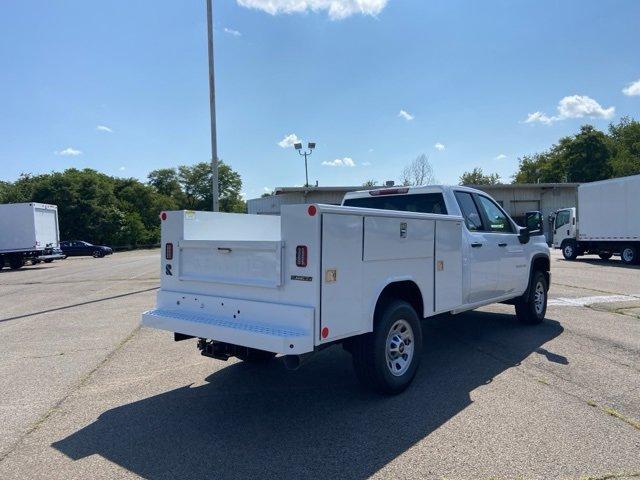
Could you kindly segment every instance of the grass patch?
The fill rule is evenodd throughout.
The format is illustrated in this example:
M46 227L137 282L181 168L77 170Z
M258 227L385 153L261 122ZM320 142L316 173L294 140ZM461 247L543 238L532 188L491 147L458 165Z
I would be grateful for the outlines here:
M626 416L612 407L601 407L595 402L591 400L587 400L586 402L589 406L600 409L605 413L626 423L638 430L640 430L640 422L632 418ZM635 477L640 476L640 472L636 472L631 475ZM601 477L605 480L608 478L617 478L619 477ZM597 480L601 478L600 477L592 477ZM586 479L591 477L583 477Z

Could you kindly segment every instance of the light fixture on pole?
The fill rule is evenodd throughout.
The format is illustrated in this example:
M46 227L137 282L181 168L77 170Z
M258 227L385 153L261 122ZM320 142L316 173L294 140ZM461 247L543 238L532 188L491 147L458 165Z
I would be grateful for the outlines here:
M316 142L309 142L307 146L308 150L302 151L303 146L301 142L299 142L294 144L294 148L298 151L299 155L304 156L305 162L305 174L306 180L305 187L309 187L308 176L308 168L307 157L311 155L313 151L316 147Z

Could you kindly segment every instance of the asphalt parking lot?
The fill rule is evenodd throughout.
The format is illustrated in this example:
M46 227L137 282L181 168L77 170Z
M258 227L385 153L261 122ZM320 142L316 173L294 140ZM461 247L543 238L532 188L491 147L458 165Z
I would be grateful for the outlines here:
M625 267L617 259L606 263L593 256L569 263L554 252L548 319L535 328L518 325L511 306L496 305L462 315L425 321L422 366L411 388L399 397L374 396L357 385L348 354L336 346L314 356L296 372L288 372L278 361L268 368L251 366L232 360L225 362L200 357L193 340L175 343L170 334L138 327L140 313L153 305L158 279L158 251L120 253L103 259L77 258L0 274L0 478L146 478L150 479L179 478L410 478L521 479L640 478L640 267Z

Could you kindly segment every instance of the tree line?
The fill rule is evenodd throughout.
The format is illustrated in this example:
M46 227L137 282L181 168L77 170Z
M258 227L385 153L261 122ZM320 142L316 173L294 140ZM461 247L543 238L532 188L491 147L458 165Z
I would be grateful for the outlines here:
M531 155L520 157L518 170L513 178L513 183L544 183L589 182L631 175L640 174L640 122L628 117L624 117L616 124L610 124L605 133L590 125L583 125L575 135L564 137L545 151ZM460 184L492 185L501 182L498 174L485 174L481 168L476 168L469 172L465 172L460 178Z
M79 239L95 243L116 246L135 246L157 244L160 240L160 228L159 213L164 210L192 209L197 210L212 210L212 170L209 163L203 162L194 165L150 171L146 184L134 178L118 178L90 169L68 169L62 172L35 175L23 174L14 182L0 182L0 203L38 202L57 205L61 240ZM242 186L241 176L222 161L219 168L220 210L230 212L244 212L246 208L240 193Z

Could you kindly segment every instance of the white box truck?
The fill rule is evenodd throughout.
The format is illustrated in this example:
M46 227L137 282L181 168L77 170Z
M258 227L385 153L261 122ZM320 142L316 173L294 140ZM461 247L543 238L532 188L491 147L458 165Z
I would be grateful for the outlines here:
M59 231L57 206L37 203L0 204L0 269L7 265L12 269L20 269L27 261L38 262L43 261L48 263L56 259L66 258L59 247Z
M579 255L596 254L606 261L614 255L620 255L622 261L628 265L640 263L640 175L631 176L583 184L578 187L578 199L577 208L568 208L555 211L553 246L562 250L565 259L574 261Z
M422 340L420 319L447 312L458 313L496 302L513 303L519 320L530 325L541 322L545 315L550 273L549 249L542 231L542 217L537 211L531 228L518 227L497 203L482 192L464 187L435 187L393 188L349 193L341 206L311 204L283 206L281 216L267 216L185 211L173 211L161 213L161 284L155 309L142 313L142 325L174 332L175 341L195 337L203 355L225 360L234 355L245 361L264 362L281 353L287 366L298 367L302 356L338 343L351 353L358 378L378 391L397 394L409 385L419 365Z

